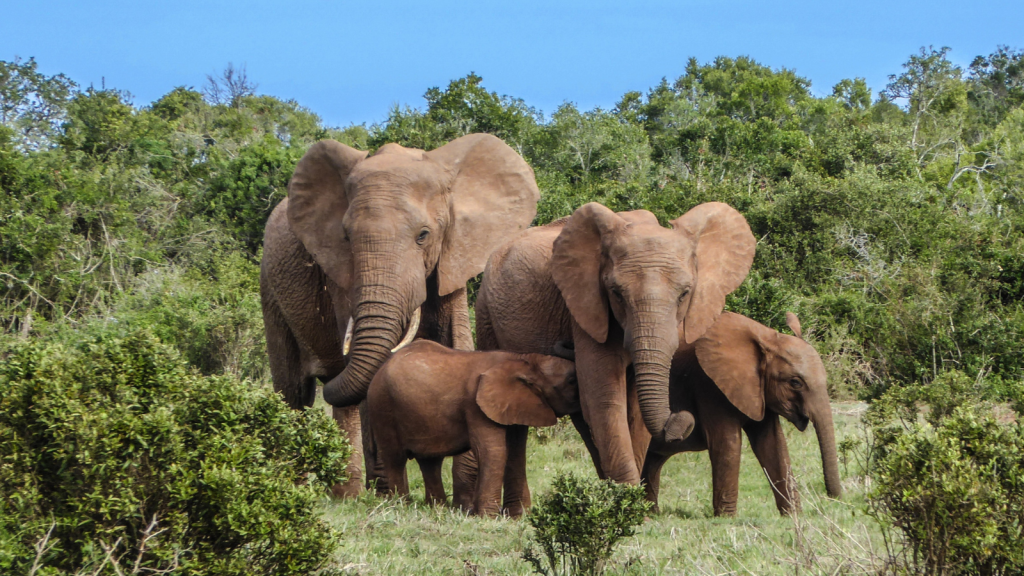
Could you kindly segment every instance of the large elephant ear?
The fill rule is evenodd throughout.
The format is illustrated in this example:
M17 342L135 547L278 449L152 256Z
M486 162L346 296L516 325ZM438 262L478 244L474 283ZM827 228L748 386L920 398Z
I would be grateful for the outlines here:
M726 296L738 287L747 276L754 257L756 241L745 218L736 210L724 203L712 202L698 205L672 222L673 228L691 239L695 245L695 262L697 273L688 308L683 320L683 330L686 343L693 343L715 322L724 307Z
M345 180L356 164L366 157L367 152L357 150L333 140L323 140L312 145L297 165L288 186L288 201L287 214L290 228L330 278L341 286L345 286L351 270L351 252L342 227L342 220L348 207L348 202L344 186Z
M696 343L696 354L701 367L732 404L749 418L758 421L763 420L765 409L763 374L765 354L761 341L761 332L755 322L741 315L726 312L721 315L717 321Z
M572 316L584 331L598 342L603 343L607 340L609 325L608 301L599 275L602 259L602 236L618 226L624 225L625 221L605 206L592 202L579 207L566 222L553 244L551 271L554 282L560 291Z
M511 361L499 364L482 373L479 377L476 398L477 403L486 416L498 424L507 425L522 425L538 427L551 426L557 423L557 418L553 410L543 401L541 397L516 377L516 365L521 361Z
M445 167L453 177L450 186L452 218L438 265L438 289L441 296L465 287L467 281L483 271L489 255L499 246L529 226L535 215L540 193L532 169L521 156L497 137L487 134L470 134L425 154L429 159Z

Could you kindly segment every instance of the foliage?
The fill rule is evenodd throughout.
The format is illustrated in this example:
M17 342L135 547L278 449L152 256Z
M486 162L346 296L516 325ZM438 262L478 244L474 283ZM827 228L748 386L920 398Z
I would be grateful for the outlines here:
M867 420L872 425L873 441L870 450L870 471L875 483L870 495L870 513L897 532L889 542L893 558L914 574L1018 574L1024 569L1024 425L1021 421L1019 386L972 378L955 371L942 374L930 384L891 389L872 405ZM1006 413L1003 401L1010 399L1018 410L1016 417Z
M530 547L524 551L524 559L532 564L537 573L549 575L580 575L601 574L617 543L622 539L633 535L651 506L642 487L580 477L570 473L557 476L553 481L551 491L538 498L527 518L534 531L533 538L544 555L542 560Z
M266 218L285 193L289 173L310 144L327 136L370 151L388 142L431 149L472 131L486 131L502 137L531 163L542 192L536 224L548 223L593 200L617 210L651 210L664 225L702 201L724 201L743 212L759 242L751 274L727 305L780 329L787 309L799 312L806 335L823 351L836 394L874 398L890 387L930 380L950 369L1014 380L1024 368L1024 358L1016 352L1024 334L1024 140L1021 51L1000 46L962 70L948 59L948 49L921 49L877 95L859 78L840 80L824 98L812 94L809 81L789 69L772 69L748 57L720 57L705 63L690 58L676 80L666 79L647 90L626 92L613 108L585 110L566 102L546 118L522 100L487 90L481 77L473 73L425 91L423 108L396 106L381 123L334 128L297 103L261 94L242 68L229 67L202 91L179 86L147 107L136 106L123 91L79 89L66 77L38 75L34 61L3 62L0 74L0 287L0 337L47 337L95 318L143 318L205 373L227 370L259 378L266 370L257 356L225 351L260 347L254 303L219 271L257 262ZM166 300L152 289L166 278L185 284ZM245 301L240 314L227 314L228 303Z
M319 517L319 502L326 487L342 479L350 447L322 411L293 411L268 389L226 376L202 377L189 369L174 351L143 332L132 332L124 338L113 337L109 331L95 330L74 346L38 343L17 345L7 351L0 379L0 562L4 573L28 573L33 564L45 574L77 573L114 574L122 567L155 572L170 570L183 574L304 574L323 565L336 544L336 535Z

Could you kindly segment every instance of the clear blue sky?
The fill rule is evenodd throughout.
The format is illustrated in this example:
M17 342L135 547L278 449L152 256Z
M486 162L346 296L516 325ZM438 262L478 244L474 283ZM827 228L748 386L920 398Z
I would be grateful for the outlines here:
M719 55L748 55L769 66L790 68L812 80L812 91L822 96L840 79L861 76L877 91L920 46L952 46L951 59L965 67L977 55L990 53L1000 44L1024 49L1024 0L986 2L806 1L784 3L724 1L631 2L600 0L565 2L522 0L511 2L393 2L369 0L354 2L184 1L170 2L69 1L8 1L0 12L0 59L35 57L44 73L64 72L80 84L121 88L134 94L136 105L145 105L179 85L202 87L206 74L221 71L229 61L247 66L249 78L259 83L259 92L297 101L315 111L330 125L381 121L393 103L421 106L424 91L475 71L488 89L521 98L549 115L562 101L573 101L583 108L610 107L628 90L647 90L663 77L677 78L691 55L704 63Z

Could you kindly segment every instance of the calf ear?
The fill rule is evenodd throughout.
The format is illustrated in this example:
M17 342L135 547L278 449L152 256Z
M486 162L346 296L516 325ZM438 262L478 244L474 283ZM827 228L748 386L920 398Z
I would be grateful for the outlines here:
M476 402L487 417L500 425L522 425L538 427L551 426L557 423L557 418L553 410L528 386L520 378L519 361L510 361L497 365L480 374L477 387Z
M726 312L696 341L696 354L701 367L732 404L749 418L758 421L763 419L765 412L764 385L762 374L764 361L764 353L760 339L760 328L768 329L743 316Z
M786 322L787 326L791 329L796 337L802 338L802 334L801 325L799 319L795 313L791 312L786 312Z

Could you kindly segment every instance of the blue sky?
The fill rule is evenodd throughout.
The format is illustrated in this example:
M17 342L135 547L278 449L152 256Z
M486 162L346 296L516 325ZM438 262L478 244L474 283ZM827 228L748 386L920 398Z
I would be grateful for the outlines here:
M789 68L812 80L812 90L821 96L842 78L863 77L877 91L920 46L951 46L951 59L965 67L977 55L990 53L1000 44L1024 49L1024 1L989 0L981 9L964 2L803 1L782 3L726 1L662 2L566 2L519 0L512 2L316 2L126 1L6 2L0 21L0 59L35 57L44 73L63 72L81 84L112 87L131 91L138 105L147 104L178 85L202 87L206 75L222 70L228 62L245 66L261 92L299 101L332 125L381 121L393 103L421 106L424 90L476 71L490 90L518 97L549 115L566 99L584 108L611 107L626 90L646 90L664 77L677 78L691 55L704 63L719 55L748 55L769 66Z

